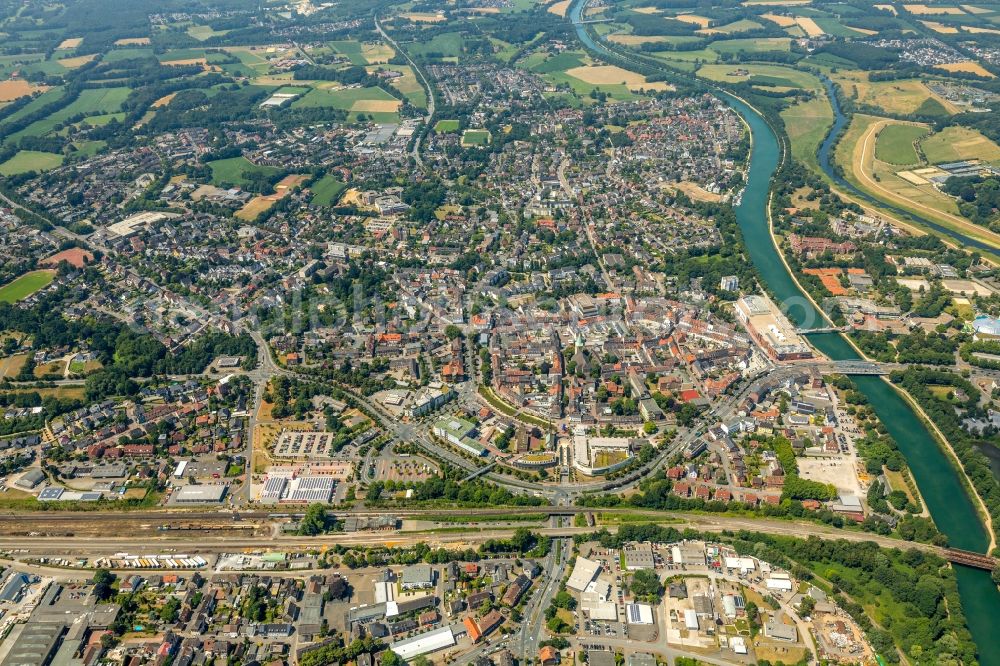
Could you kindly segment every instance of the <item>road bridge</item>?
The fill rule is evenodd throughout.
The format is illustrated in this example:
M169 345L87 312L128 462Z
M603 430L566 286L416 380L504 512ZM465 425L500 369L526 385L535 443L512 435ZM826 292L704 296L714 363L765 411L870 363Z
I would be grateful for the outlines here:
M847 326L826 326L828 327L805 328L797 328L795 332L801 335L806 335L824 333L843 332L847 332L851 330L851 327Z

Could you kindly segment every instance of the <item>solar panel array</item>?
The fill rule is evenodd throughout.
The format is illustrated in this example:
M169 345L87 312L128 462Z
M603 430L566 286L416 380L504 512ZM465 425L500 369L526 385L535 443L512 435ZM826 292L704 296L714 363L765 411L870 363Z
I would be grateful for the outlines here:
M294 502L328 502L332 494L335 483L334 479L328 477L312 476L301 477L298 482L289 495L287 499Z

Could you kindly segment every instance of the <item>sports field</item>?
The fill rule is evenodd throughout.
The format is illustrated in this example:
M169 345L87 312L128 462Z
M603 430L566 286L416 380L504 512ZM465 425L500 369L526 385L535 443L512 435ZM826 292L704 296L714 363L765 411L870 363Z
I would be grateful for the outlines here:
M462 137L462 145L467 146L482 146L487 145L490 141L491 136L489 131L485 130L466 130Z
M52 282L56 274L55 270L37 270L25 274L0 288L0 302L15 303L35 293Z
M347 185L334 176L328 174L311 186L312 194L311 204L322 206L330 206L335 204L339 199L341 194L347 187Z
M454 132L458 130L460 126L460 121L456 119L442 119L437 122L434 127L434 132L443 133Z

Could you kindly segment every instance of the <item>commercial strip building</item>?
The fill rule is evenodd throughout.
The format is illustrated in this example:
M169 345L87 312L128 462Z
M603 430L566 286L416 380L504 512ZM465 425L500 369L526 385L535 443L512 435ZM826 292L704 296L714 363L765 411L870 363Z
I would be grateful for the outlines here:
M170 498L170 502L184 504L211 503L221 503L225 497L228 486L220 484L218 485L189 485L178 488Z
M573 445L573 466L584 475L593 476L610 473L628 464L633 457L632 452L633 439L622 437L591 437L586 434L586 430L583 426L579 426L574 430Z
M485 456L487 451L474 437L477 432L475 424L460 418L449 418L441 420L434 424L432 431L435 436L475 456Z
M796 331L794 327L780 310L768 297L761 295L746 295L736 302L736 316L743 323L751 337L773 360L790 360L811 358L813 354L808 344Z

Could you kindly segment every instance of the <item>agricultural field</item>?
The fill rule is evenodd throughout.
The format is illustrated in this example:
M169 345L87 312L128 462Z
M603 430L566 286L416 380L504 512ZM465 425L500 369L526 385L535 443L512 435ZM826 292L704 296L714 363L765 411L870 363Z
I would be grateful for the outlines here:
M193 25L187 28L186 33L193 38L199 41L204 41L210 38L227 34L228 30L217 31L206 25Z
M896 124L892 124L885 127L878 135L875 148L875 157L884 162L895 165L913 165L919 163L919 157L916 149L916 145L919 139L927 134L928 128L923 126Z
M346 184L334 176L327 174L322 178L311 186L312 196L311 203L315 205L324 206L331 206L336 204L344 190L348 187Z
M396 54L390 46L381 42L362 42L355 40L341 40L329 42L329 46L336 52L348 58L353 65L361 66L386 63Z
M816 91L821 90L822 84L815 75L782 65L758 64L715 64L703 66L697 71L698 75L711 80L728 83L737 83L743 81L757 82Z
M12 378L17 376L26 362L28 357L28 353L21 353L0 359L0 380L8 378Z
M426 108L427 102L425 90L410 66L406 65L370 65L366 68L369 73L374 73L380 70L387 70L401 72L403 76L387 80L389 84L402 95L414 106L420 108Z
M932 219L942 225L958 229L970 236L988 241L985 230L958 214L958 209L954 199L936 190L932 185L909 181L898 165L888 164L874 156L877 136L887 125L900 124L896 121L862 114L855 114L846 132L837 145L835 159L848 180L877 198Z
M461 33L457 32L447 32L436 35L427 42L416 42L410 45L408 49L411 54L432 58L454 59L461 55L464 43Z
M641 89L652 90L660 90L667 89L667 84L663 82L648 82L644 76L614 65L584 65L564 71L567 75L588 84L599 86L619 84L633 91Z
M16 79L14 80L0 81L0 102L7 102L15 100L27 95L44 92L47 88L43 86L36 86L22 79Z
M56 274L54 270L37 270L25 274L0 288L0 302L14 303L24 299L49 285L53 280Z
M571 0L559 0L553 3L548 7L547 11L561 17L565 17L566 13L571 5Z
M996 76L977 62L971 61L936 65L936 69L941 69L950 72L957 72L970 73L982 77L992 79Z
M108 88L84 89L73 103L43 119L36 121L24 129L7 137L6 142L15 142L24 136L44 136L55 130L56 126L74 116L81 115L87 116L108 114L120 111L123 103L132 90L124 86ZM39 99L46 96L42 95Z
M97 54L89 54L87 55L63 58L58 59L57 61L59 65L67 69L75 69L84 65L94 60L97 56Z
M932 93L922 79L904 79L892 81L869 81L869 73L857 70L839 70L829 76L840 86L845 95L863 105L875 107L889 114L907 115L912 114L942 116L958 113L960 109L947 100Z
M9 176L32 172L44 172L60 166L63 162L64 156L52 153L22 150L17 153L11 158L0 165L0 175Z
M389 122L398 119L398 111L402 102L380 88L371 87L369 88L312 89L307 94L293 102L293 108L330 107L350 112L353 118L357 118L361 113L378 121Z
M951 126L924 139L919 143L928 163L936 164L974 159L978 159L1000 165L1000 146L977 131L959 126Z

